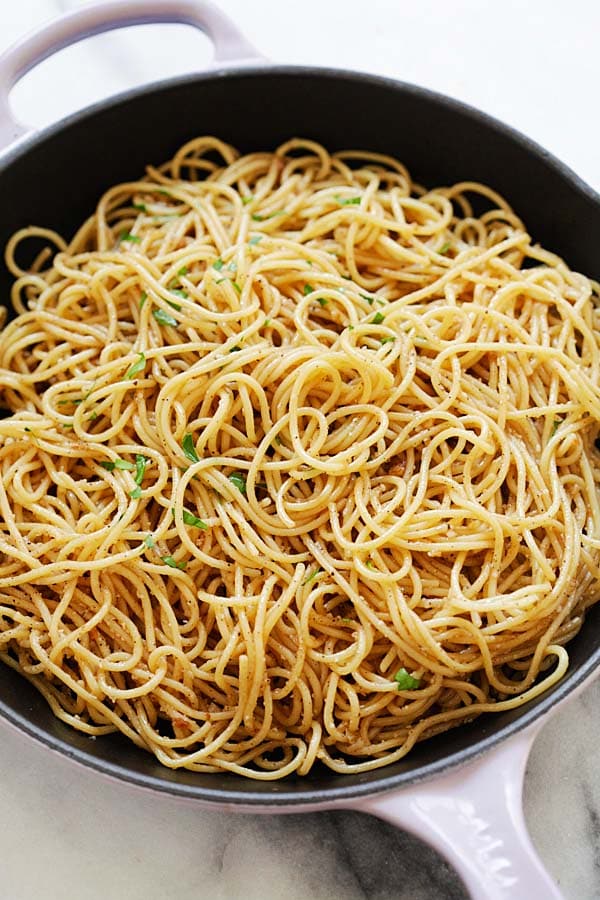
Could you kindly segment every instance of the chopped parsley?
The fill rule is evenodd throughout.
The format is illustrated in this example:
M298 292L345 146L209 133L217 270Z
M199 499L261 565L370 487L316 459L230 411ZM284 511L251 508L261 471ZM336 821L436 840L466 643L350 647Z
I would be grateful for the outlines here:
M152 549L155 547L155 543L153 538L152 535L147 535L144 539L144 544L148 549Z
M231 284L238 294L241 294L242 289L240 285L235 281L231 281Z
M144 371L146 364L146 358L144 352L138 352L138 360L130 366L125 375L125 379L132 379L136 377L140 372Z
M374 301L374 298L360 292L359 296L367 301L369 305L372 305Z
M321 297L317 298L317 301L320 305L322 307L326 306L328 304L328 300L326 298L322 298Z
M439 250L438 253L441 255L445 255L450 248L450 242L445 242Z
M371 319L372 323L377 325L382 323L383 322L385 317L382 313L378 311L374 316L372 320Z
M119 242L125 242L140 243L141 239L139 236L131 234L131 233L124 230L120 233L119 238Z
M252 214L251 218L255 221L261 222L274 217L286 214L286 210L279 210L274 212L267 215Z
M141 485L144 477L145 470L147 465L150 461L149 459L140 454L136 454L136 464L136 473L134 479L137 485Z
M550 436L552 439L556 433L560 425L562 424L563 420L561 419L554 419L553 424Z
M145 204L133 202L132 204L133 208L134 208L142 212L146 212L147 208Z
M395 675L394 678L398 685L398 690L413 690L420 687L420 680L415 678L409 674L403 666Z
M223 259L219 258L213 263L212 268L217 271L221 271L224 265Z
M320 567L318 567L312 571L303 582L302 584L305 585L311 583L322 570Z
M241 473L232 473L229 477L229 479L238 489L243 495L246 495L246 481L245 476Z
M208 527L207 523L184 508L182 512L183 520L185 524L192 527L195 527L206 530Z
M141 487L137 486L129 493L129 496L133 499L139 499L141 496L142 490L141 492Z
M163 325L172 326L174 327L178 325L178 321L174 317L164 310L160 308L154 309L152 315L159 324Z
M361 201L361 196L349 198L345 198L340 195L334 195L336 201L342 206L347 205L359 205Z
M387 336L380 339L380 343L383 345L395 341L395 337L391 336Z
M243 205L247 205L253 201L254 197L252 194L242 197L242 201Z
M200 460L195 448L193 437L191 433L186 433L182 440L182 448L186 457L193 463L199 462Z
M162 561L168 566L180 570L184 570L186 567L186 562L177 562L171 555L167 555L169 556L162 557Z
M134 464L128 461L119 458L113 461L101 461L100 465L108 471L119 470L124 470L131 471L135 469Z
M144 290L140 297L139 306L140 310L144 305L147 299L148 294Z
M255 235L249 239L249 245L255 245L259 243L262 239L263 235Z
M314 291L314 287L309 284L305 284L303 289L303 293L306 297Z

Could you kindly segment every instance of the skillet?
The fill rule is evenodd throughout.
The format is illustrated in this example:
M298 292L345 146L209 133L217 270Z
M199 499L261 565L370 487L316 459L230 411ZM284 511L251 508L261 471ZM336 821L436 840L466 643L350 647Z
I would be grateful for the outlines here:
M18 228L34 221L68 234L88 215L98 196L110 185L138 176L147 162L166 160L181 143L202 132L216 134L244 151L271 148L296 133L318 140L332 150L355 145L395 155L405 162L418 181L433 185L466 179L486 182L505 196L528 225L534 239L565 257L572 267L600 279L600 197L541 147L487 116L446 97L401 82L331 69L268 65L214 6L191 0L129 0L87 7L60 19L22 41L0 59L0 146L6 147L0 158L0 246ZM240 780L237 776L165 770L151 757L116 736L91 741L55 719L37 691L11 670L3 669L0 679L0 712L8 722L47 746L103 773L146 788L235 811L283 813L347 807L373 813L423 837L451 861L474 898L561 898L559 891L545 871L526 833L521 804L522 781L528 753L537 731L558 706L592 678L600 663L600 608L591 609L585 627L569 646L571 667L559 686L516 710L487 716L421 744L403 761L363 775L340 776L318 768L307 777L267 783ZM14 121L8 102L9 90L24 73L53 52L84 37L114 28L150 22L184 22L205 30L215 45L215 61L211 71L151 85L96 105L32 136ZM11 279L0 265L0 295L7 298Z

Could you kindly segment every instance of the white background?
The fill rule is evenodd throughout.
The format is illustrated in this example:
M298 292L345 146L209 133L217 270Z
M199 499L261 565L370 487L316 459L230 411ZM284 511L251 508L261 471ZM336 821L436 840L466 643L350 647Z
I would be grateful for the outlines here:
M0 900L79 900L191 898L337 898L343 900L388 894L369 893L350 879L332 854L298 826L289 842L273 842L274 827L251 819L202 813L194 807L123 788L48 753L0 724ZM350 0L222 0L221 4L260 51L276 61L356 68L415 82L465 100L519 128L554 152L592 185L600 190L600 50L600 2L540 0L492 2L481 0L365 0L361 3ZM543 856L571 900L591 900L600 896L598 810L600 803L600 771L596 764L599 738L600 689L593 687L545 729L535 748L527 781L526 808L532 832ZM14 92L14 106L26 121L39 126L93 100L134 84L200 68L209 56L206 41L184 27L150 28L97 39L63 53L34 72ZM75 0L3 0L0 13L0 48L62 10L82 5ZM416 900L417 891L399 880L392 896Z

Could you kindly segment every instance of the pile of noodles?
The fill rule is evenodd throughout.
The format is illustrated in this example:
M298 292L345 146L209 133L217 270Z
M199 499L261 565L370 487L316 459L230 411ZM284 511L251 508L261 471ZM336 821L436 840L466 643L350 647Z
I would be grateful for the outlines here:
M363 772L402 758L418 741L487 712L515 707L557 683L569 665L565 645L581 627L585 609L600 597L600 458L594 444L600 420L599 286L532 242L520 220L494 191L473 182L425 191L395 159L358 151L330 154L311 141L292 140L275 151L244 155L209 136L188 143L168 162L139 181L111 187L71 241L36 226L17 232L6 249L17 315L0 334L0 402L10 413L0 421L0 656L34 682L59 718L92 737L117 730L172 768L227 770L263 780L309 771L317 760L339 772ZM32 235L50 245L26 272L17 265Z

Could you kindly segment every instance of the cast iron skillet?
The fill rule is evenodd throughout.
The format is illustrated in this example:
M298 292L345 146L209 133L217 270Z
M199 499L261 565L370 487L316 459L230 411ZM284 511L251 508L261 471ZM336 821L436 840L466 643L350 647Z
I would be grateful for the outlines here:
M0 146L17 142L0 157L1 220L0 245L19 227L36 222L68 235L90 212L100 194L112 184L139 176L147 162L161 162L186 140L201 133L215 133L245 151L272 148L294 134L316 139L331 149L359 146L392 154L403 160L419 181L433 185L466 179L486 182L505 195L528 225L534 238L566 258L573 267L600 279L600 198L574 174L533 142L485 115L455 101L411 85L361 74L323 69L272 66L262 59L215 7L191 0L129 0L89 7L66 16L24 40L0 59ZM522 775L533 738L549 712L591 677L600 659L600 608L595 608L570 648L571 668L558 687L517 710L485 717L419 745L406 760L367 774L343 777L318 768L309 777L266 783L247 781L232 775L203 775L163 769L152 758L114 735L92 741L56 720L39 694L14 672L3 667L0 679L0 712L6 720L47 746L101 772L144 787L240 811L290 812L329 808L356 808L371 812L418 833L450 859L474 897L519 900L531 897L557 898L561 896L541 864L526 833L521 808ZM97 105L30 136L12 118L7 100L9 90L22 74L51 53L83 37L125 25L164 21L189 23L206 31L217 48L212 71L157 84ZM11 278L3 266L0 270L0 295L7 299Z

